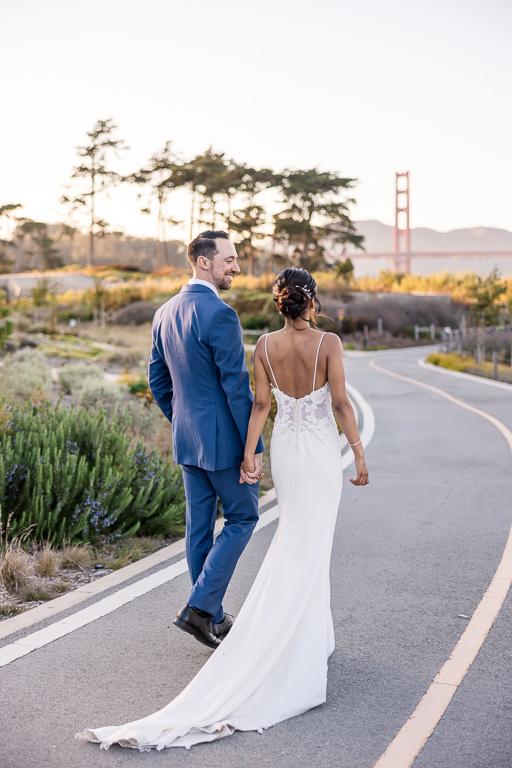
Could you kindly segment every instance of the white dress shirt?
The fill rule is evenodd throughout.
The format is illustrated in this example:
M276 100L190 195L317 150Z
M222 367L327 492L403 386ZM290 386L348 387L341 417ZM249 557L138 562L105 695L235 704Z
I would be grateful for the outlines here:
M209 282L198 278L191 278L188 282L189 285L200 285L205 286L209 288L218 296L218 290L216 286Z

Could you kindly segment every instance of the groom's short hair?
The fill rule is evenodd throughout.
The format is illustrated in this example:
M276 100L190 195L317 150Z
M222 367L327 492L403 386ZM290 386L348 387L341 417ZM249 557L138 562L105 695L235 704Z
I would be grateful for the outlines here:
M198 257L203 256L212 261L214 257L218 252L215 239L229 239L229 235L225 232L220 230L208 230L201 233L189 244L187 254L191 264L197 263Z

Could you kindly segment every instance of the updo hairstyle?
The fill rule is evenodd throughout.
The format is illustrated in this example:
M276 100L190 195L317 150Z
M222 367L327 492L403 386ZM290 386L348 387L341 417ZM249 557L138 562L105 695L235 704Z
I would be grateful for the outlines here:
M321 310L320 304L317 298L317 286L316 282L310 273L304 269L294 268L287 268L280 273L275 280L272 287L273 297L279 312L283 315L292 319L292 320L303 316L309 306L311 299L315 300L318 306L317 312Z

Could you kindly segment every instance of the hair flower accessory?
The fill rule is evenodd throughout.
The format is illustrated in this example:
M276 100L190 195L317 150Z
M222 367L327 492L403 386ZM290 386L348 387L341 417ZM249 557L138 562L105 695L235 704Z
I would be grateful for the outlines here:
M296 287L303 291L311 301L312 295L309 289L308 289L303 286L298 285L294 286Z

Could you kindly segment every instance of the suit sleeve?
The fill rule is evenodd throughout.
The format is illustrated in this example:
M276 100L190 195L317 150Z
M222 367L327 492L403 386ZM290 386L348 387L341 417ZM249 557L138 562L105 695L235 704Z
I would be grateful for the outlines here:
M246 363L240 323L236 312L224 304L216 313L212 319L209 340L213 353L214 361L219 371L221 385L224 391L231 414L236 425L244 445L246 443L248 424L254 398L250 385L250 378ZM256 452L261 453L264 449L263 441L260 435Z
M153 339L148 368L148 381L150 390L155 401L169 421L172 423L172 407L173 385L171 375L168 367L159 348L159 341L156 327L154 325L153 332Z

